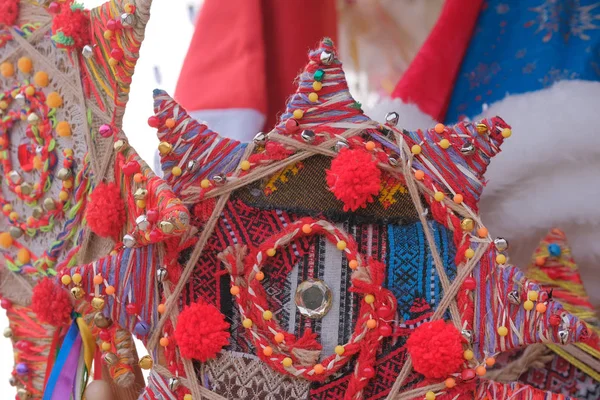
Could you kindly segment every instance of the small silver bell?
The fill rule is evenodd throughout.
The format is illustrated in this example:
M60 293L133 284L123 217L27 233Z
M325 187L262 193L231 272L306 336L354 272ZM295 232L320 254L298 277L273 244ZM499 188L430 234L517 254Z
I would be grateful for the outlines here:
M32 185L26 182L21 185L21 193L24 195L30 195L33 189Z
M126 234L123 238L123 243L125 247L130 248L134 247L136 243L136 242L135 238L131 235L130 234Z
M214 184L218 186L221 186L225 184L227 180L227 176L224 174L219 174L214 176L213 175L212 181L213 179Z
M127 141L123 140L124 139L120 139L116 141L115 141L113 145L113 149L118 152L121 152L126 149L128 145Z
M336 142L335 147L336 152L340 152L342 149L349 148L349 144L344 140L340 140Z
M23 234L23 230L20 228L15 226L11 226L9 229L9 232L11 236L15 239L16 239L20 238Z
M133 14L127 13L123 13L120 17L121 23L123 26L124 27L130 27L134 24L135 20L135 18Z
M149 228L150 224L148 220L147 219L146 215L141 215L136 218L136 224L139 230L140 229L141 231L145 231Z
M138 188L134 193L134 199L137 200L145 200L148 194L148 190L142 188Z
M112 323L111 319L107 318L102 312L99 312L94 315L94 322L97 327L101 329L107 328L112 325Z
M502 252L508 249L509 245L507 240L501 237L498 237L494 239L494 244L496 248L499 252Z
M9 178L13 184L19 184L21 180L21 178L20 174L16 171L12 170L14 171L10 171L8 175L9 177Z
M72 173L70 169L66 168L62 168L57 172L56 177L59 179L63 181L70 179L72 177Z
M50 198L46 198L43 202L43 204L44 208L48 211L54 210L56 207L54 200Z
M32 397L32 395L27 389L23 388L19 388L17 392L17 397L18 395L19 400L30 400Z
M301 138L307 143L311 143L315 140L316 136L315 132L311 130L303 130L301 134Z
M104 362L108 365L110 366L115 364L118 362L118 358L116 354L112 353L106 353L103 357Z
M12 375L9 379L9 384L14 387L14 385L15 387L18 383L17 379L13 376Z
M470 143L466 143L461 147L460 152L464 155L472 155L475 151L475 147L472 143L468 142Z
M87 59L88 59L92 58L94 54L94 50L92 46L90 45L85 45L82 50L82 55Z
M390 156L389 158L388 156L388 162L390 165L395 167L399 165L399 162L397 158L395 157Z
M162 283L166 281L168 277L168 272L166 268L162 268L162 267L157 270L156 275L157 281Z
M168 384L169 388L171 391L175 391L180 387L181 383L179 379L180 378L173 377L171 379L170 377Z
M168 221L162 221L159 223L159 227L163 233L168 234L172 233L175 228L174 224Z
M3 336L6 338L11 338L13 336L13 332L11 328L10 327L6 327L3 332Z
M320 55L320 60L322 64L326 65L330 65L334 60L334 54L331 52L324 50Z
M40 154L40 156L43 151L43 146L39 145L37 146L36 147L36 154Z
M254 136L253 141L255 145L264 146L267 140L267 135L263 132L259 132Z
M30 113L27 118L27 121L30 123L34 124L38 122L39 121L39 117L34 113Z
M473 342L473 333L472 331L467 329L463 329L461 333L463 337L467 340L469 344L472 344Z
M15 101L16 100L21 103L24 103L25 99L25 97L22 93L18 93L15 97Z
M395 112L390 112L386 114L385 119L385 124L389 126L397 126L399 121L399 114Z
M563 328L558 331L558 334L561 344L566 345L569 339L569 333L568 329Z
M186 167L189 172L190 172L194 171L197 167L198 164L196 160L191 160L187 163Z
M507 295L509 302L515 305L520 305L521 301L521 298L518 291L516 290L512 290L514 291L510 291Z
M42 216L44 212L42 208L43 207L37 206L33 208L32 213L33 218L38 219L40 219Z

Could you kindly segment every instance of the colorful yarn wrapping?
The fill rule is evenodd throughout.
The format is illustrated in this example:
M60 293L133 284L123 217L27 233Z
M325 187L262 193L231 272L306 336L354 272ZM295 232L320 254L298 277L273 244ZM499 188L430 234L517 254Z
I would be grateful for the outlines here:
M327 171L326 179L330 189L334 193L335 197L344 203L344 211L355 211L359 208L365 208L369 202L373 202L373 197L379 193L381 186L381 171L377 165L377 160L372 157L367 151L359 149L350 149L344 148L340 152L331 162L331 169Z
M416 328L407 341L407 349L413 361L414 369L428 378L444 378L453 373L457 372L464 361L463 355L462 338L461 333L457 330L455 326L442 320L437 320L425 323Z
M117 238L125 223L126 214L125 213L125 205L121 197L121 193L118 187L113 183L100 183L93 191L90 197L90 201L86 211L86 220L91 230L99 236Z
M199 303L194 303L189 306L186 306L180 314L177 323L174 334L178 348L183 357L195 359L203 362L216 357L217 353L221 351L224 346L228 345L230 335L228 329L230 325L225 320L224 315L220 313L214 305Z
M57 47L67 49L80 49L91 42L90 29L90 18L89 11L84 9L83 5L78 4L71 1L67 1L60 6L60 11L54 16L52 24L52 30L54 34L52 38Z
M0 0L0 25L5 25L9 26L14 25L18 17L19 9L19 0Z
M31 305L32 309L36 314L41 322L56 326L60 326L68 324L71 319L72 304L71 297L67 291L60 287L52 280L48 278L44 278L33 288L32 301Z

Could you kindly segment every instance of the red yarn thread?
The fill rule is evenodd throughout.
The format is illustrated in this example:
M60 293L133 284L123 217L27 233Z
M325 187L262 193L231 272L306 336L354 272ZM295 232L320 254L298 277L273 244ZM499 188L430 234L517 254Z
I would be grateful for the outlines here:
M462 336L455 326L442 320L433 321L425 323L416 328L407 341L407 349L412 359L415 371L419 372L427 378L446 378L449 374L457 372L464 361L463 357Z
M9 26L14 25L16 21L18 16L19 6L19 0L0 0L0 25L5 25Z
M125 212L125 205L121 197L121 193L118 187L113 183L100 183L93 191L90 197L90 202L86 211L86 219L91 230L99 236L104 237L112 237L117 239L125 222L126 215Z
M52 24L52 31L55 35L60 32L73 40L73 45L66 45L57 42L57 47L64 48L70 48L72 47L80 49L91 42L90 21L89 11L82 8L72 6L73 2L69 1L62 4L59 12L54 16Z
M229 325L225 320L225 317L219 312L215 306L201 303L194 303L189 306L185 307L178 318L174 334L176 342L182 356L186 358L192 358L203 362L216 357L217 353L221 351L224 346L228 345L230 335L228 331Z
M359 208L365 208L368 202L373 202L373 196L377 195L381 188L381 171L377 165L377 160L372 157L372 155L364 150L356 149L342 149L338 155L332 160L330 170L327 170L326 180L330 190L334 193L335 197L344 203L343 211L355 211Z
M38 283L33 289L32 300L31 306L41 322L56 326L60 326L68 324L71 318L72 305L70 296L68 292L59 286L51 279L45 278Z

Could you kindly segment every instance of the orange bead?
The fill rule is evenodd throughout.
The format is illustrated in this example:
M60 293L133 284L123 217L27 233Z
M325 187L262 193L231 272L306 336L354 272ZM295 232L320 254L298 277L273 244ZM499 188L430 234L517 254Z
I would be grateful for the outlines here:
M166 307L164 303L163 305L162 303L158 305L157 309L158 313L162 314L166 311Z
M545 313L547 309L547 306L543 303L538 303L536 306L536 311L539 313Z
M55 92L50 92L52 93L49 93L46 99L46 104L51 108L57 108L63 105L63 100L59 93Z
M455 379L450 377L451 378L447 378L444 383L447 388L452 388L456 386L456 383Z
M491 367L495 365L496 361L494 357L488 357L485 362L488 367Z
M57 134L61 137L66 137L71 136L71 128L70 124L66 121L62 121L57 124L56 129Z
M2 76L6 77L10 77L14 75L14 66L12 63L8 62L3 62L0 66L0 72Z
M4 232L0 234L0 245L1 247L6 249L12 246L13 244L13 239L10 233L6 232Z
M477 233L479 237L484 238L488 236L488 229L484 227L480 227L479 229L478 227Z
M44 71L38 71L34 76L34 83L38 86L43 87L47 87L49 83L49 78L48 74Z
M17 260L22 264L26 264L30 262L31 256L30 252L28 249L22 248L18 251L17 256Z
M263 272L262 271L258 271L260 272L257 272L255 276L256 280L261 281L265 278L263 277L265 277Z
M459 194L455 194L453 198L454 203L459 204L461 204L464 200L464 199L463 195Z
M435 125L435 132L439 134L443 133L445 129L445 125L441 123L439 123Z
M273 350L272 347L268 346L266 346L263 350L263 354L268 357L272 355L273 354Z
M373 141L369 141L365 143L365 147L368 151L372 151L374 150L376 146L374 142Z
M239 294L240 292L240 288L237 286L232 286L230 289L230 294L235 296Z
M98 274L94 276L93 281L94 284L98 285L102 284L104 280L102 276Z
M358 261L356 260L351 260L349 263L349 265L350 269L354 270L358 268Z
M312 226L311 228L310 224L304 224L302 228L302 232L305 234L310 234L312 231Z
M483 376L485 375L487 371L485 366L478 366L475 371L478 376Z
M166 127L169 128L173 128L175 125L175 120L172 118L168 118L165 122Z
M272 248L268 249L266 253L267 255L267 256L271 257L275 256L276 252L276 249L275 248Z
M316 364L313 368L315 374L319 375L323 373L325 369L324 368L322 364Z
M169 339L165 337L162 337L159 342L162 347L167 347L169 344Z
M103 37L107 40L109 40L111 39L113 35L113 31L107 30L106 29L103 33Z
M114 286L107 286L105 290L107 295L114 295L115 291L116 291Z
M25 90L26 95L30 97L34 95L35 93L35 88L32 86L28 86Z
M139 183L141 183L143 180L143 175L140 173L136 173L134 176L134 182Z
M369 319L366 324L367 328L372 329L376 328L377 326L377 321L374 319Z
M415 178L418 180L423 180L425 176L425 175L424 171L420 170L416 170L418 171L415 171Z
M542 256L538 256L537 258L536 256L535 262L537 266L543 266L545 264L546 258L547 257Z
M17 65L20 71L26 74L29 74L33 68L33 64L31 58L27 57L22 57L18 59Z
M274 337L275 342L278 343L282 343L285 339L285 337L283 333L279 332Z

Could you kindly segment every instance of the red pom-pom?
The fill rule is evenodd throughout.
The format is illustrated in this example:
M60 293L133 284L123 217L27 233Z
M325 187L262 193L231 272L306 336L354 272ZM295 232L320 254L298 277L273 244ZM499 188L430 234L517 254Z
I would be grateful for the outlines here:
M423 375L427 378L444 378L453 373L457 372L460 368L464 361L461 334L454 325L445 322L441 320L424 323L414 330L407 341L407 349L412 359L413 365L415 370Z
M377 161L373 158L371 154L362 149L342 149L338 155L332 160L330 170L328 170L326 179L330 189L334 193L335 197L344 203L344 211L356 211L357 209L366 207L367 203L373 201L373 196L377 195L381 188L381 171L377 165Z
M75 48L80 49L91 42L90 25L90 20L89 11L84 9L82 5L76 4L71 1L67 1L61 5L60 11L54 16L52 24L53 40L59 48Z
M56 326L60 326L68 324L71 319L72 304L70 295L66 290L59 286L52 279L46 278L38 283L33 289L32 300L31 307L41 322Z
M0 0L0 25L5 25L9 26L14 25L16 21L18 16L19 6L19 0Z
M217 353L225 346L227 346L230 335L228 331L229 325L225 320L225 317L212 305L200 303L194 303L184 309L179 315L174 335L178 347L182 356L188 358L196 359L203 362L216 357Z
M125 205L118 187L113 183L100 183L93 191L90 197L90 202L86 211L86 216L87 222L91 230L99 236L117 238L125 222L126 215L125 212Z

